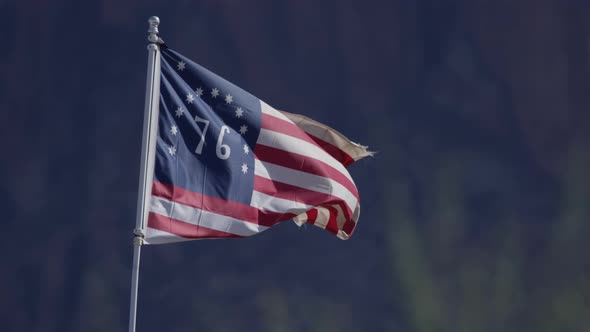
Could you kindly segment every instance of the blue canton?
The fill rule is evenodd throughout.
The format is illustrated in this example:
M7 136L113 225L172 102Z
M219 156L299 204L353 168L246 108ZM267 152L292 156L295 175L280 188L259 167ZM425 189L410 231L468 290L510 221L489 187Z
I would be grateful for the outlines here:
M172 50L162 46L159 123L154 177L156 181L180 187L190 191L227 200L235 201L249 205L252 196L254 177L254 156L253 151L261 128L261 112L259 99Z

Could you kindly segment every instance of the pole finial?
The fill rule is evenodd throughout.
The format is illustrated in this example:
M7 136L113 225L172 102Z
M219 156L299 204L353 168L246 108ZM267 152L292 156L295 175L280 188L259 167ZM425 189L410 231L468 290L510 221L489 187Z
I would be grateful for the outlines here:
M155 16L153 16L148 19L149 26L148 33L148 41L151 43L157 43L159 40L158 34L159 32L158 28L160 21L159 17Z

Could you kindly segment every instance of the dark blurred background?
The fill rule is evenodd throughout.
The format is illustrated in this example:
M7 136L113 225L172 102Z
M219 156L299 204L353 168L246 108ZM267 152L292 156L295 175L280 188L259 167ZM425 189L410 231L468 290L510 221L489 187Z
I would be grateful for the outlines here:
M205 0L201 1L109 0L4 0L0 2L2 47L0 54L0 134L3 156L0 166L0 191L3 216L0 246L0 331L127 331L130 277L147 59L146 44L147 17L159 15L161 35L168 45L280 109L309 116L327 124L379 152L377 156L349 168L360 190L363 207L359 226L351 240L343 241L315 227L298 228L289 222L249 239L205 241L143 247L137 331L590 331L590 175L590 2L579 0L429 0L349 1Z

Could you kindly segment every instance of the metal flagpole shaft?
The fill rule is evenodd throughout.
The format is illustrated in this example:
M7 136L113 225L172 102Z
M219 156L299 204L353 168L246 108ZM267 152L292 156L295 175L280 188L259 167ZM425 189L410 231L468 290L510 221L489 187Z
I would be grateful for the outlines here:
M153 176L159 107L160 67L160 51L159 46L160 40L158 36L158 26L160 22L158 17L153 16L149 18L148 41L148 64L144 118L139 186L136 223L134 231L134 249L132 271L129 325L129 332L135 332L137 311L137 302L139 271L141 248L143 243L145 224L149 210L149 206Z

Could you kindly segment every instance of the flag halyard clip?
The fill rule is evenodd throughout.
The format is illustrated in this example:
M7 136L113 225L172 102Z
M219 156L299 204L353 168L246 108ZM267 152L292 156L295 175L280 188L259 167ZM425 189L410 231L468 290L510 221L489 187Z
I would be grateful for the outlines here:
M142 229L136 228L133 231L134 236L133 243L135 245L136 245L140 246L144 244L144 238L145 236Z

